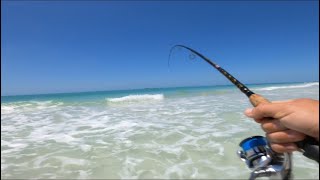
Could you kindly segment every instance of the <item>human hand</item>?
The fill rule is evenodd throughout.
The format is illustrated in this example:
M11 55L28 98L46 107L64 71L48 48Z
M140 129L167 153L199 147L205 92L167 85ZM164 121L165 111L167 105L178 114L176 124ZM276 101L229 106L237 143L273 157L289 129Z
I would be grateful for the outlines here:
M319 101L310 99L294 99L296 100L281 101L269 103L263 103L252 109L247 109L244 114L254 119L256 122L261 124L262 129L266 132L266 136L273 150L280 153L285 152L291 152L298 149L295 143L304 139L306 135L316 138L319 142Z

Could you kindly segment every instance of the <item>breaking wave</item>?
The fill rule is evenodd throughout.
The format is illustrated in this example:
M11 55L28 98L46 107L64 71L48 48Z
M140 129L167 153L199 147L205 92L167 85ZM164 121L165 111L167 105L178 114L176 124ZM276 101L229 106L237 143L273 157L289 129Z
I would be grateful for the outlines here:
M143 91L134 95L136 91L111 97L103 94L92 98L84 95L72 101L50 98L46 101L24 101L5 103L1 103L1 179L145 179L221 179L222 175L226 179L246 179L248 175L248 170L236 156L235 151L239 148L238 144L243 138L261 134L262 131L255 122L245 117L242 111L250 105L239 91L226 90L226 94L202 96L201 93L212 93L207 89L191 92L188 96L176 94L177 90L172 93L163 92L153 93ZM300 152L293 156L296 166L293 174L296 179L319 179L318 166L312 162L307 162ZM292 89L292 92L280 91L274 95L272 91L267 91L271 100L279 97L283 99L303 97L318 98L319 92L314 90L319 86L313 86L311 91L299 91L302 89Z
M146 101L155 100L157 101L162 100L164 99L164 95L162 94L144 94L140 95L130 95L118 98L107 98L106 100L109 102L117 103L118 102L133 102Z
M319 86L319 82L314 82L310 83L306 83L297 85L281 86L274 86L262 88L254 89L256 90L260 90L269 91L279 89L289 89L302 88L314 86Z

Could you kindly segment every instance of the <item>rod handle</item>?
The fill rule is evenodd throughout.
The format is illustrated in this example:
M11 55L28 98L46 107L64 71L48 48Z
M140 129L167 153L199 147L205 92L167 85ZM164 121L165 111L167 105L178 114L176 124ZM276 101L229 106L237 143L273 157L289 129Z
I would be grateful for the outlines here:
M316 139L309 136L308 136L303 140L296 143L296 144L299 148L303 150L303 152L302 152L304 156L315 161L319 163L319 143Z
M258 94L252 94L249 98L249 99L251 103L254 107L258 106L259 104L266 103L271 103L270 101L266 99L262 96Z
M319 143L315 138L308 136L303 140L298 142L296 142L296 144L299 148L303 150L303 155L308 158L317 161L319 164ZM258 94L252 94L249 98L249 99L251 103L254 107L258 106L259 104L266 103L271 103L270 101L266 99L262 96Z

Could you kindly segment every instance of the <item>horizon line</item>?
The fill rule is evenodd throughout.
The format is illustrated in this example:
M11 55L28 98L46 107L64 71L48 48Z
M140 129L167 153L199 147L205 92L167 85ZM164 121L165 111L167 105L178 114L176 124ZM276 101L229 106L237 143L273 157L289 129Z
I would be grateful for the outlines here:
M117 89L101 90L83 91L77 91L65 92L61 92L53 93L55 92L32 94L23 94L5 95L1 95L1 99L3 97L24 96L34 96L53 95L66 94L85 93L92 93L103 92L122 91L129 91L138 90L153 89L157 89L176 88L183 88L202 87L223 86L235 86L232 84L217 84L215 85L195 85L177 86L159 87L149 87L141 88L123 89ZM318 81L299 82L296 81L294 82L277 82L259 83L248 83L245 85L254 85L269 84L273 84L292 83L305 83L320 82Z

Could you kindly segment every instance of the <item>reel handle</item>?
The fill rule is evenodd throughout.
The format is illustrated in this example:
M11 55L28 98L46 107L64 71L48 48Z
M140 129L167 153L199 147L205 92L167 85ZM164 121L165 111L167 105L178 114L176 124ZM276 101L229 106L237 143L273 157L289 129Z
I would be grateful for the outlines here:
M315 138L308 136L303 140L298 142L296 142L296 144L299 148L303 150L303 155L308 158L317 161L319 164L319 143ZM270 101L266 99L262 96L257 94L252 94L249 98L250 101L253 106L255 107L262 103L271 103Z

